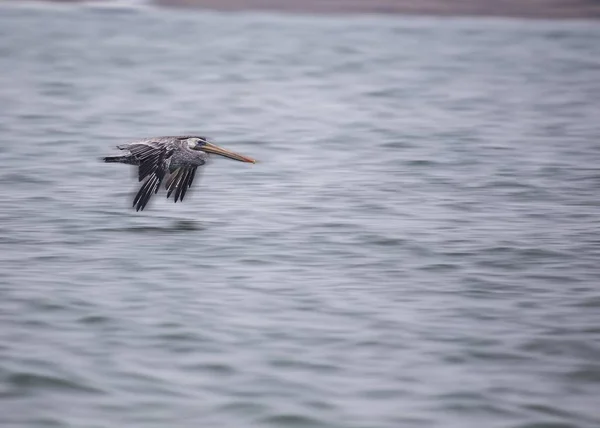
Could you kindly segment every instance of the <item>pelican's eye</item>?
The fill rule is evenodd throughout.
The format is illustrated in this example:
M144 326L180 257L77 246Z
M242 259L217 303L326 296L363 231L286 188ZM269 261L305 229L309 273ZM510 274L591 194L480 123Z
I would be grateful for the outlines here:
M203 141L197 138L191 138L187 140L188 147L191 149L199 149L204 143Z

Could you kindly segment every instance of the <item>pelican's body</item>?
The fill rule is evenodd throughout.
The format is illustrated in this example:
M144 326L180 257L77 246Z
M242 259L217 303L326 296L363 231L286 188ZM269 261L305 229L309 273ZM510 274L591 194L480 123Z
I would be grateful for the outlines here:
M133 202L136 211L143 210L153 194L157 193L164 179L166 178L165 187L167 191L167 198L175 191L174 202L182 200L193 181L198 168L206 164L210 153L216 154L240 161L255 163L253 159L234 153L211 144L206 138L194 136L169 136L165 137L157 137L136 141L116 147L126 153L121 155L105 157L103 161L122 163L139 166L138 175L140 181L144 181Z

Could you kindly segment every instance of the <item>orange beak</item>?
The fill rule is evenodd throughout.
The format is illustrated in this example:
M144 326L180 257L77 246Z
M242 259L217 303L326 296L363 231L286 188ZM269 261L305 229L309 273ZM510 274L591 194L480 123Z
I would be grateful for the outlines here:
M211 143L207 143L202 145L200 149L208 153L212 153L232 159L243 162L252 163L256 163L256 160L230 151L217 146Z

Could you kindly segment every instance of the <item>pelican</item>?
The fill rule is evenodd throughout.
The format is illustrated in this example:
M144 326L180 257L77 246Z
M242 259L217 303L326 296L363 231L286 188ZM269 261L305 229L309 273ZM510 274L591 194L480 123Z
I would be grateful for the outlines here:
M157 193L166 176L165 187L168 199L174 191L174 202L183 201L185 194L191 186L198 168L206 164L211 153L243 162L256 163L254 159L235 153L212 144L207 138L198 136L165 136L145 139L118 146L116 147L125 153L119 155L103 157L103 161L109 163L121 163L138 166L138 178L140 182L144 181L133 201L133 207L138 211L143 210L149 201L152 195Z

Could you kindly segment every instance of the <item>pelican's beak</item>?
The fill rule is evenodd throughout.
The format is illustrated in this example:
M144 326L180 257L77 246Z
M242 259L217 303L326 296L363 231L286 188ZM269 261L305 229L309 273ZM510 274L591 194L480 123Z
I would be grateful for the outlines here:
M232 159L243 162L256 163L256 160L227 150L217 146L211 143L207 143L202 145L200 149L208 153L212 153Z

